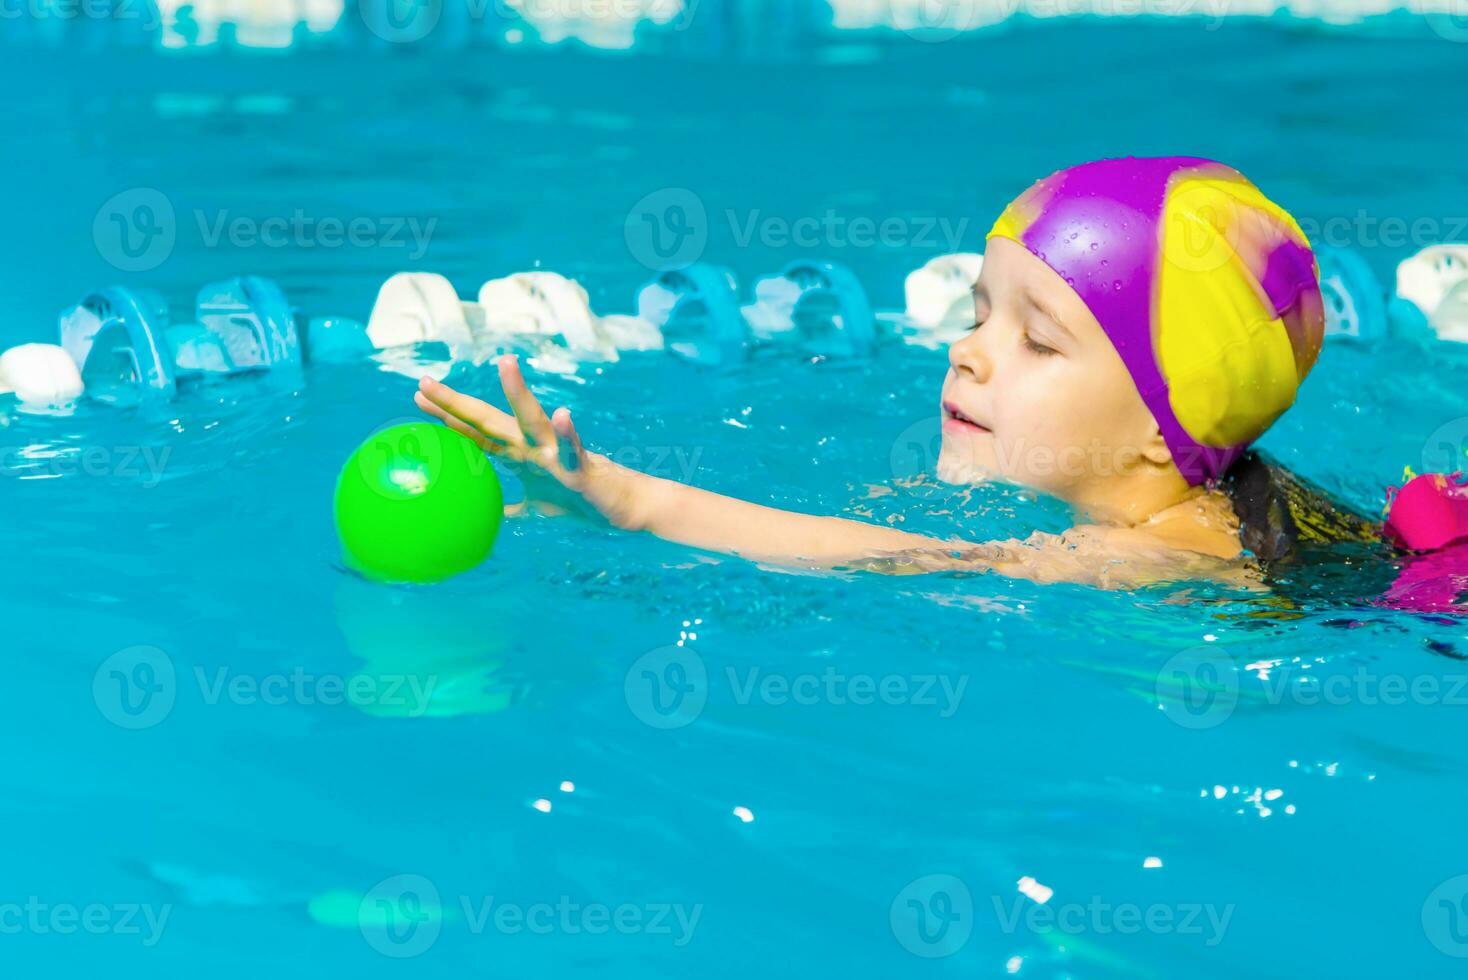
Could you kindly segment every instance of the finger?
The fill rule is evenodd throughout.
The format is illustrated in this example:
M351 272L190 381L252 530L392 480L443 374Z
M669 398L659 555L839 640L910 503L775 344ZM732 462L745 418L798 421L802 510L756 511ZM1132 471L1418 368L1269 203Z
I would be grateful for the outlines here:
M584 456L584 450L568 408L562 407L556 410L552 417L552 425L557 438L559 462L563 469L573 472L580 469Z
M488 438L477 428L449 413L433 403L420 393L415 395L415 403L428 414L442 421L445 425L466 436L487 452L498 454L506 453L510 447L506 443Z
M506 355L499 358L498 365L502 386L514 412L521 431L532 446L551 444L555 437L554 430L542 406L528 388L518 363L518 358L513 355Z
M483 400L458 392L446 385L426 377L420 380L419 394L448 414L473 426L489 438L506 444L520 441L520 428L511 416Z

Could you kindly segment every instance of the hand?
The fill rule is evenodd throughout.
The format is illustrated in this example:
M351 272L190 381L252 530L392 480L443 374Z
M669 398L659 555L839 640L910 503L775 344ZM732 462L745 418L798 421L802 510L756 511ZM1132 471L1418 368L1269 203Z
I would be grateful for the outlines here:
M550 417L527 387L515 355L504 355L497 362L502 387L513 410L514 417L491 405L425 376L415 397L417 407L472 439L489 454L510 464L525 485L527 508L538 513L574 512L589 517L598 517L618 528L634 530L641 528L639 492L648 478L584 449L568 409L561 406Z

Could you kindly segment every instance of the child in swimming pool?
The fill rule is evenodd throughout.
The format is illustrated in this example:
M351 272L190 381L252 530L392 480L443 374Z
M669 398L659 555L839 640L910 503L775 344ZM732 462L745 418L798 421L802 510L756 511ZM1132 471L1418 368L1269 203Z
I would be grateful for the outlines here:
M1074 506L1081 523L1066 533L983 543L940 540L858 521L782 511L639 473L585 449L567 408L548 414L529 391L515 357L500 358L500 380L514 415L426 378L414 399L421 409L477 441L489 454L520 464L530 503L595 514L613 526L763 562L904 572L952 569L986 570L1042 582L1071 581L1114 587L1193 578L1251 581L1238 514L1223 480L1248 447L1290 404L1319 352L1325 322L1314 256L1296 222L1233 169L1200 158L1125 158L1075 166L1036 183L1007 208L991 230L981 275L974 287L976 327L949 348L949 370L941 388L942 444L937 476L951 484L1001 479L1054 495Z

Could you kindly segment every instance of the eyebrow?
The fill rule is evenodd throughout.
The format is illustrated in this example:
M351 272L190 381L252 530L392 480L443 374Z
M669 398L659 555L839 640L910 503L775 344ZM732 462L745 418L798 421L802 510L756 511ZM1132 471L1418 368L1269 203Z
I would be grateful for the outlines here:
M1062 319L1047 306L1039 302L1035 296L1027 290L1021 289L1020 293L1029 305L1047 317L1065 335L1074 339L1074 334L1067 328ZM987 291L980 281L976 281L971 288L971 293L976 301L992 302Z

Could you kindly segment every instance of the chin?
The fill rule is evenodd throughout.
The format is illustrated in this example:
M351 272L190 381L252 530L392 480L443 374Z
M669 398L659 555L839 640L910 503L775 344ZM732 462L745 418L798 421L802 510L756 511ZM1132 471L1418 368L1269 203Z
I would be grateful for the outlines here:
M989 482L995 479L996 473L991 465L986 465L985 455L971 445L955 445L952 440L944 438L936 468L936 476L943 483L955 485L968 485Z

